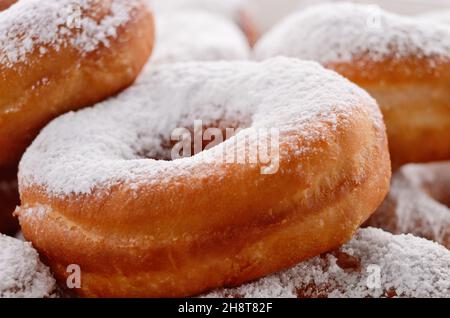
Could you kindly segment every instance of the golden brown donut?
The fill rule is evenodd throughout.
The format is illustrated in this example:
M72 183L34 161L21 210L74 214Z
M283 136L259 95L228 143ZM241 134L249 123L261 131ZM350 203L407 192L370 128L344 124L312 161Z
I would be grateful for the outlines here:
M410 235L394 235L375 228L360 229L351 241L334 252L322 255L301 263L290 269L242 286L234 288L216 290L202 296L206 298L226 297L241 298L450 298L450 252L440 245L436 243Z
M385 201L371 219L369 220L368 225L382 228L390 232L398 234L403 233L409 233L435 241L445 246L450 249L450 162L442 162L418 165L412 164L404 166L395 174L393 178L390 192Z
M293 15L269 32L257 45L255 55L260 59L281 55L317 61L341 74L365 89L377 100L383 113L387 129L393 167L397 168L406 163L450 160L450 28L436 23L428 23L416 18L409 18L385 12L377 7L344 3L319 5Z
M20 164L19 179L22 204L17 211L24 234L45 257L59 280L65 282L67 264L79 264L83 274L79 295L91 297L169 297L188 296L226 285L237 285L294 265L300 261L336 248L347 241L380 204L388 190L391 171L384 124L375 101L362 90L334 72L326 70L317 63L279 58L262 63L241 62L181 63L155 66L125 92L90 109L64 115L47 126L27 151ZM195 120L202 120L202 127L243 128L231 138L191 157L171 160L171 135L177 127L191 128ZM271 140L270 160L251 161L253 149L260 149Z
M10 169L12 168L3 167L5 168L0 168L0 233L4 233L12 235L18 230L18 223L13 217L12 213L17 205L19 204L19 198L17 180L16 176L17 174L17 168ZM0 12L8 8L13 4L17 2L17 0L0 0Z
M18 229L18 222L13 217L13 213L17 205L19 205L19 197L17 181L17 168L5 168L0 170L0 233L12 235L16 233Z
M149 57L153 42L153 18L144 0L87 0L21 0L0 14L0 150L0 167L13 164L18 161L26 148L42 127L51 119L65 112L92 104L116 93L132 83Z

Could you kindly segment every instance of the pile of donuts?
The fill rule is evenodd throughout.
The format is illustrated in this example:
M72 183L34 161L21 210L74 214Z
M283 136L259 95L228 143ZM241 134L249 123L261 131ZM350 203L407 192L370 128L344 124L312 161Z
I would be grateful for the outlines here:
M0 0L0 233L0 268L0 297L277 297L298 298L321 297L450 297L450 53L450 24L444 14L405 18L373 6L345 3L316 5L292 14L266 33L261 35L244 1L182 0ZM191 155L173 158L172 131L179 129L194 135L192 123L201 121L200 134L209 128L236 129L235 134L210 146L203 145ZM269 173L264 159L237 161L223 158L249 158L271 136L256 134L264 130L277 131L277 153Z

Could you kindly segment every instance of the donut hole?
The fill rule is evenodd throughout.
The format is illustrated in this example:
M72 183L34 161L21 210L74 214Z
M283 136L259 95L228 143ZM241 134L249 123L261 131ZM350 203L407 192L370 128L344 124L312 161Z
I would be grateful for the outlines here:
M241 130L250 127L251 121L249 118L245 119L242 118L238 119L223 119L206 122L199 120L191 121L191 124L186 124L186 120L172 129L172 131L164 134L159 134L157 138L159 142L157 146L153 146L154 142L144 141L155 139L146 134L142 134L137 138L144 142L139 142L140 147L135 150L136 157L140 159L149 159L165 161L171 161L194 156L204 151L219 145L234 136Z

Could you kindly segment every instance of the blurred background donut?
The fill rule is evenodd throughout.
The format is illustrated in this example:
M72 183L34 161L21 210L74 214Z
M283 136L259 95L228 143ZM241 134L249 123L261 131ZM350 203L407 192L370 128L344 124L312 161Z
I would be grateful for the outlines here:
M343 0L247 0L249 11L255 19L256 25L261 31L265 31L275 24L281 19L294 11L303 9L309 6L327 2L343 2ZM344 2L351 2L367 4L377 4L386 10L402 14L415 15L423 14L434 11L439 12L446 8L450 10L450 2L445 0L365 0L348 0Z

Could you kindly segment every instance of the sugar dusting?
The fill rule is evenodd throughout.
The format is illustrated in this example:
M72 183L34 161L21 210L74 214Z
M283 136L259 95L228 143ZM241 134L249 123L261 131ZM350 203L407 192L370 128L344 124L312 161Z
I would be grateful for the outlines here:
M444 163L437 163L417 165L413 164L404 166L394 175L389 195L383 204L374 216L369 220L369 224L397 234L404 233L411 233L415 235L428 238L450 247L450 209L443 203L438 202L433 196L433 193L448 189L450 182L450 163L442 162Z
M83 54L96 50L100 45L109 46L111 39L117 37L117 29L130 20L132 10L136 8L140 0L113 0L109 2L96 0L21 0L5 11L0 12L0 64L9 69L18 63L27 63L27 56L35 51L42 56L52 49L57 51L64 47L71 46ZM92 17L99 12L92 12L92 6L106 7L109 13L98 21Z
M356 57L363 55L374 61L379 61L387 57L399 58L411 56L450 59L450 29L446 26L421 20L416 18L406 17L386 12L375 6L343 3L339 4L326 4L314 6L294 14L287 18L265 35L255 47L255 57L260 60L279 55L314 60L321 63L350 62Z
M150 5L158 14L163 13L170 13L194 10L206 11L225 18L236 21L240 18L240 13L247 8L244 0L239 0L167 0L148 0Z
M450 25L450 9L446 9L448 10L435 11L429 12L419 16L418 18L420 18L428 21L434 23L442 23L448 25Z
M219 16L213 15L203 11L184 11L157 15L156 20L157 39L155 49L151 58L150 67L155 63L167 63L191 61L237 60L245 60L249 59L250 53L250 48L245 37L238 27L230 21Z
M48 268L40 262L38 254L32 247L30 243L25 243L10 237L0 235L0 298L35 298L54 297L56 289L55 279L52 277Z
M181 176L210 177L212 173L219 176L224 167L216 163L229 144L244 135L251 134L251 129L243 129L236 136L217 146L191 157L170 161L147 159L156 158L167 151L163 146L175 128L192 126L194 120L201 119L205 124L231 118L248 119L254 129L271 128L280 129L280 143L289 145L289 151L301 156L318 149L308 146L315 141L333 142L333 133L328 133L339 125L346 125L355 112L367 114L376 129L384 129L381 116L375 101L362 90L334 72L326 70L317 63L285 58L277 58L262 63L250 62L181 63L155 66L142 75L133 86L118 96L101 103L92 108L64 115L54 121L45 128L26 152L20 164L19 187L41 186L52 195L89 194L95 189L108 189L114 185L125 184L131 189L138 189L140 184L163 186L173 184Z
M352 240L335 253L331 253L311 259L285 271L236 288L217 290L203 296L208 298L221 297L272 298L320 297L339 298L419 297L450 297L450 251L435 243L409 235L401 235L395 236L379 229L370 228L360 230Z

